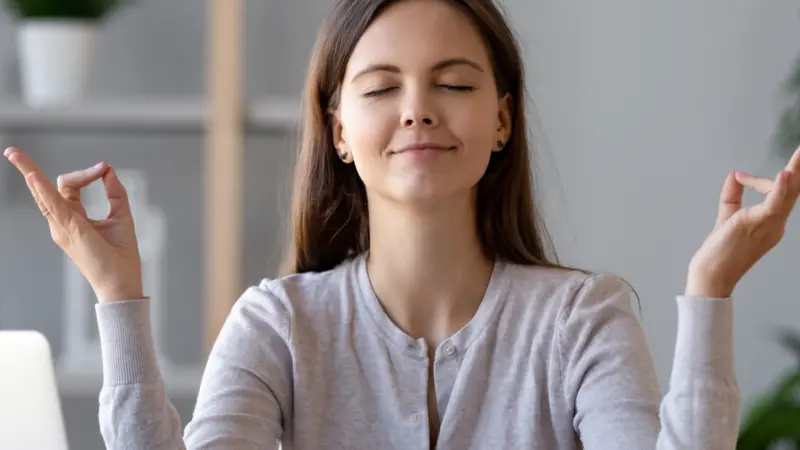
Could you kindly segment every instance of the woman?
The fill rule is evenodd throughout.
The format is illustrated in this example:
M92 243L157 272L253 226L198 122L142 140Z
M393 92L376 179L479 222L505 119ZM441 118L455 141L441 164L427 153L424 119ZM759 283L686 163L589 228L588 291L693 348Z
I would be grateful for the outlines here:
M100 397L100 425L108 449L277 449L345 448L533 449L621 449L734 448L740 400L732 363L732 291L745 272L779 240L800 191L800 152L774 180L732 173L724 183L716 227L690 262L685 293L677 298L679 327L670 391L662 401L643 333L630 307L628 290L619 278L560 267L548 258L532 200L520 54L504 18L490 0L340 0L334 8L317 39L305 93L305 128L297 171L287 276L248 289L234 306L209 357L194 415L182 434L178 416L169 401L155 360L133 224L123 186L107 163L59 177L56 190L23 152L10 148L5 154L25 177L58 245L70 256L95 289L104 365L104 384ZM102 178L111 206L107 220L89 221L80 203L79 189ZM763 203L741 210L743 186L767 194Z

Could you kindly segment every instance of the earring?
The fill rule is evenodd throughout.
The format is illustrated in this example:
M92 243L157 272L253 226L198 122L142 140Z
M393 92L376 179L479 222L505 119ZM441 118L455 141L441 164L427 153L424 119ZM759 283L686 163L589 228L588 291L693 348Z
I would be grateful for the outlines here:
M342 151L338 153L338 154L342 162L343 161L345 163L350 163L350 156L348 152L346 151Z
M498 140L496 144L497 144L497 149L498 151L503 149L505 145L505 144L502 140Z

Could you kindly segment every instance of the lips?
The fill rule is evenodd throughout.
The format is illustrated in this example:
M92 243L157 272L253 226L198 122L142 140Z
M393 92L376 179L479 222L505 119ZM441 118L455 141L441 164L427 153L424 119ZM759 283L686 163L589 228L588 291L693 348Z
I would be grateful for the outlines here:
M454 150L456 148L453 146L445 146L440 144L429 142L422 142L418 143L414 143L400 148L391 153L396 154L400 154L410 152L442 152Z

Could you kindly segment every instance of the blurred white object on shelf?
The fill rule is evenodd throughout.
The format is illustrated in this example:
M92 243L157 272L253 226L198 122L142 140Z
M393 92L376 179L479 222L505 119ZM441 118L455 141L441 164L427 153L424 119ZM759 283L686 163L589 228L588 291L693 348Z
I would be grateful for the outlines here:
M74 103L84 98L89 87L97 37L97 24L91 21L67 19L37 20L23 20L18 26L17 40L23 96L28 104L36 107L59 106Z

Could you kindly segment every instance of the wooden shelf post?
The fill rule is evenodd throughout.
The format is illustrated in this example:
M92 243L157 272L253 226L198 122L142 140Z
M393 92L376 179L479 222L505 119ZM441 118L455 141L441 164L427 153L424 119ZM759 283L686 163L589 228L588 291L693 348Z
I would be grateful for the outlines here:
M205 174L205 240L202 244L205 250L205 304L205 349L208 354L232 305L241 294L243 209L243 142L244 124L242 56L243 48L243 0L208 0L207 84L211 108L207 128Z

